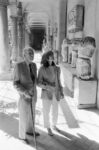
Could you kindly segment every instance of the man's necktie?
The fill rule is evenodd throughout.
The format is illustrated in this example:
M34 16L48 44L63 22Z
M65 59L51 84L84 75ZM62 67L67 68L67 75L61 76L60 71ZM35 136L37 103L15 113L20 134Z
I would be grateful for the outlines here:
M29 64L30 74L31 78L34 84L35 78L35 77L32 70L32 64Z

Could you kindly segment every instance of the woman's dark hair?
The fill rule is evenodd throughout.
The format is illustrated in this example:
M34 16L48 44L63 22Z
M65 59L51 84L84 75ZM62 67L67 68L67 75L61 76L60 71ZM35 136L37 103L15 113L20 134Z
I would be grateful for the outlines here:
M54 57L54 56L52 51L47 51L49 52L45 52L42 57L41 62L42 65L43 63L43 66L47 68L48 66L49 68L49 62L48 61L49 57ZM55 66L55 64L56 63L52 62L52 66Z

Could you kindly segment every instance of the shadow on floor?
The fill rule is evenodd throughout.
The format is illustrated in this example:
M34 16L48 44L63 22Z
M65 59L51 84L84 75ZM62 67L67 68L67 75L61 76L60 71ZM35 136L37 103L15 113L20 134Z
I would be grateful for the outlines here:
M56 134L53 135L55 136L50 136L45 132L39 129L37 129L39 133L40 132L41 133L40 137L37 137L36 139L37 145L37 149L40 150L66 150L66 143L67 139L64 137L60 135ZM30 145L34 147L34 142L33 138L29 138Z
M73 92L68 89L69 88L65 86L63 89L64 93L64 95L68 96L72 98L73 98L74 95Z
M93 108L87 108L86 111L89 111L95 113L97 115L99 115L99 109Z
M79 128L79 125L71 110L68 104L65 99L65 98L61 100L60 101L60 106L63 113L66 121L69 127L72 128Z
M76 136L73 135L67 132L65 132L61 130L60 131L57 135L57 133L52 136L52 137L50 136L46 133L41 130L38 129L38 130L41 134L40 137L36 138L37 145L37 149L40 150L99 150L99 143L97 143L94 141L87 138L86 136L79 134ZM33 138L31 138L29 139L30 145L30 146L34 147L34 142Z
M78 133L78 135L76 136L67 132L65 132L62 130L58 130L58 132L55 131L53 136L52 137L50 136L45 132L42 129L36 128L38 132L42 133L41 134L39 138L38 136L36 139L37 143L37 149L40 150L99 150L99 143L97 143L94 141L89 139L85 136ZM13 117L14 116L13 114L11 115L3 113L0 113L0 130L7 134L5 135L9 138L11 137L18 138L18 120ZM29 146L34 147L35 147L34 140L35 139L31 136L28 137L29 142Z

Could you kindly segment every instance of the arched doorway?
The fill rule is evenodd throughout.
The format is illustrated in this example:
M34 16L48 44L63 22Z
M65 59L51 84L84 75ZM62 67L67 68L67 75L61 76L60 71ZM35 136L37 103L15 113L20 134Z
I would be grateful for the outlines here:
M29 35L30 46L34 48L36 52L37 51L41 51L42 49L43 40L45 36L45 27L34 27L30 29L30 37Z

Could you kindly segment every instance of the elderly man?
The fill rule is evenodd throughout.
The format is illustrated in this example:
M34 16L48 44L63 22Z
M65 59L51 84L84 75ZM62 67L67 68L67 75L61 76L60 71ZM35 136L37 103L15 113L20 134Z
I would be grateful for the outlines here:
M26 135L34 135L34 132L36 136L39 136L40 134L34 131L33 124L35 119L33 118L34 114L31 112L35 112L35 106L37 99L36 81L37 77L37 69L36 64L32 62L34 58L34 50L30 47L26 47L23 52L24 60L25 61L16 64L14 71L14 79L13 84L14 82L14 87L16 88L19 93L20 97L18 105L19 111L19 138L26 141L27 143L27 139Z

